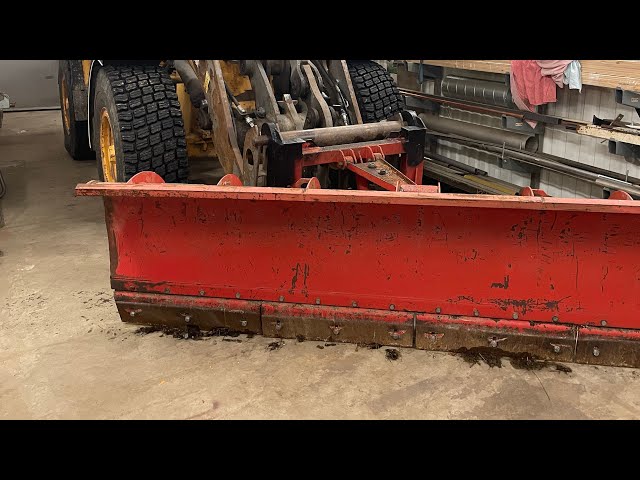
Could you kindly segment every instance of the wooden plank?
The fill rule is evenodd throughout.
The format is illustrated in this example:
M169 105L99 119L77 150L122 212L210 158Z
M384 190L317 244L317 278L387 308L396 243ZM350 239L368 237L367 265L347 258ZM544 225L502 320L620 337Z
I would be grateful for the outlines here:
M616 141L637 145L640 145L640 135L622 132L615 130L604 129L598 126L592 125L585 125L577 128L577 133L584 135Z
M622 88L631 90L640 91L640 61L630 60L580 60L582 68L582 84L609 88ZM506 74L510 72L510 60L423 60L421 63L438 66L495 73ZM420 64L421 60L407 60L407 62Z

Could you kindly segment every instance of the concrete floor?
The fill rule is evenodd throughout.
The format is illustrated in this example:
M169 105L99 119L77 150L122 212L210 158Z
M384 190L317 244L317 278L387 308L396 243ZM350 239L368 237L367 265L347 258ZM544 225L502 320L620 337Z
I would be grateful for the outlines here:
M345 344L318 349L315 342L288 341L279 351L266 351L270 338L241 336L242 343L223 342L221 338L181 340L155 333L144 336L134 334L136 328L119 322L109 283L109 262L101 200L73 197L74 184L96 177L95 162L73 162L64 151L59 112L8 113L0 133L0 165L10 189L4 200L5 227L0 229L0 418L177 418L182 419L277 418L306 418L391 419L401 418L518 419L640 418L640 374L634 369L572 365L573 373L517 371L507 363L502 369L469 365L449 354L403 349L400 361L386 361L383 350L368 350Z

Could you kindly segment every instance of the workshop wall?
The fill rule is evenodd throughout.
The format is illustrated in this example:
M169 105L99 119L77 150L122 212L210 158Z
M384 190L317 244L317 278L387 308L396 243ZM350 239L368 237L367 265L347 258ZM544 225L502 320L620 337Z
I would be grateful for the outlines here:
M623 174L640 178L640 164L627 160L624 156L609 153L607 141L567 131L563 129L546 127L542 139L540 151ZM614 89L584 86L581 93L576 90L558 89L557 102L547 106L546 114L591 122L594 115L600 118L615 118L619 113L624 115L623 121L640 122L635 109L615 103ZM497 157L449 142L441 142L438 153L487 171L490 176L522 186L529 185L531 181L531 175L525 171L519 171L520 165L512 161L506 163L504 168L500 168L500 161ZM572 198L603 198L602 188L566 175L542 169L540 176L540 187L552 196ZM451 108L442 107L440 116L500 128L502 123L499 117L479 114Z
M620 155L608 153L608 141L553 128L546 128L541 151L590 165L640 178L640 165ZM557 95L558 101L547 106L546 114L591 122L594 115L600 118L614 118L620 114L624 114L623 121L632 121L636 123L640 120L634 108L615 103L615 90L585 85L581 93L576 90L558 89ZM566 197L602 197L602 188L554 172L544 171L541 175L540 184L550 195Z
M32 108L59 107L59 99L57 79L58 69L58 60L0 60L0 91L9 95L11 103L15 103L15 108Z
M546 127L541 137L539 151L631 176L640 177L640 163L633 162L631 158L609 153L607 141L567 131L563 129ZM594 115L600 118L614 118L619 114L624 114L623 121L640 123L640 119L633 108L615 103L615 89L583 85L582 92L565 88L557 90L557 102L546 106L546 114L591 122ZM491 176L521 186L532 185L531 167L511 160L502 161L496 156L451 142L440 141L437 153L486 171ZM573 198L603 198L603 188L566 175L542 169L539 174L539 186L553 196ZM447 118L498 128L502 128L502 122L500 117L441 106L440 115ZM439 94L439 90L433 80L426 79L420 86L416 81L415 65L412 65L409 72L402 72L398 79L399 85L433 94ZM464 74L496 81L503 81L506 75L464 71ZM458 70L448 70L447 73L463 73Z

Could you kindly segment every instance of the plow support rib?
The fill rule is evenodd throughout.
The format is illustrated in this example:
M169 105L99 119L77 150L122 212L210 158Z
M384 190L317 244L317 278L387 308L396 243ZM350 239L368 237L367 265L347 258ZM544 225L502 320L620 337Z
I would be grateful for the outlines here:
M552 351L556 343L567 344L568 359L576 359L579 338L608 339L615 344L628 341L635 348L640 319L640 208L634 201L557 199L537 197L509 197L403 192L345 191L190 185L90 183L76 187L79 195L103 195L111 257L111 276L123 320L140 322L145 308L179 305L167 314L179 318L187 304L196 311L249 312L247 320L240 313L227 325L276 336L292 336L295 329L304 329L311 338L330 338L448 350L464 346L448 340L469 341L464 331L482 332L476 341L484 342L497 331L516 332L525 336L548 338L540 348ZM589 357L595 363L611 363L604 352ZM638 362L636 353L619 360L618 365ZM225 317L222 313L207 320L212 325ZM509 349L507 339L498 346Z

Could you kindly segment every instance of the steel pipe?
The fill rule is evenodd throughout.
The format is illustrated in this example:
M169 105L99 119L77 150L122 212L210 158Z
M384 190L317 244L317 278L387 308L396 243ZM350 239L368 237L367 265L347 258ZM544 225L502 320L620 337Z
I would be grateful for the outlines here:
M512 98L509 88L504 84L489 81L453 76L447 76L442 80L441 85L442 95L451 98L468 99L476 102L513 108Z
M524 150L532 152L536 151L538 147L538 141L536 137L524 134L476 124L449 119L429 114L422 113L418 115L423 121L428 129L440 132L459 135L468 138L507 146L519 150Z
M603 176L637 185L640 184L640 178L635 177L615 172L579 162L566 158L540 152L537 152L536 155L542 158L546 158L566 165L574 167L597 174Z
M640 178L634 177L589 165L565 158L541 152L536 152L534 158L545 159L577 169L585 173L590 173L594 174L589 178L594 179L600 177L605 178L609 178L633 185L640 186ZM491 145L483 142L477 142L473 140L451 136L444 134L432 134L444 140L447 140L462 144L477 144L477 149L482 148L485 152L489 151L485 147L494 146L494 151L488 153L497 153L502 154L503 150L503 146L495 144ZM506 156L515 157L510 153L517 153L508 148L504 150ZM525 151L521 153L526 155Z
M319 146L327 146L340 144L353 143L384 139L392 133L399 132L402 127L402 123L395 121L389 121L377 123L320 128L305 130L289 131L281 133L283 140L290 140L296 138L300 138L306 141L310 141Z
M498 156L503 156L525 163L543 168L570 176L604 188L608 188L616 190L622 190L634 196L640 196L640 187L627 182L560 163L556 161L548 159L532 153L515 151L511 149L504 149L499 146L485 144L471 140L454 137L446 136L445 140L465 145Z
M402 123L397 121L386 121L370 124L362 124L343 126L281 132L280 134L283 140L288 141L299 139L313 143L318 146L328 146L369 141L382 139L387 137L392 133L400 132L402 128ZM254 145L258 146L265 145L269 142L269 138L263 135L255 138Z

